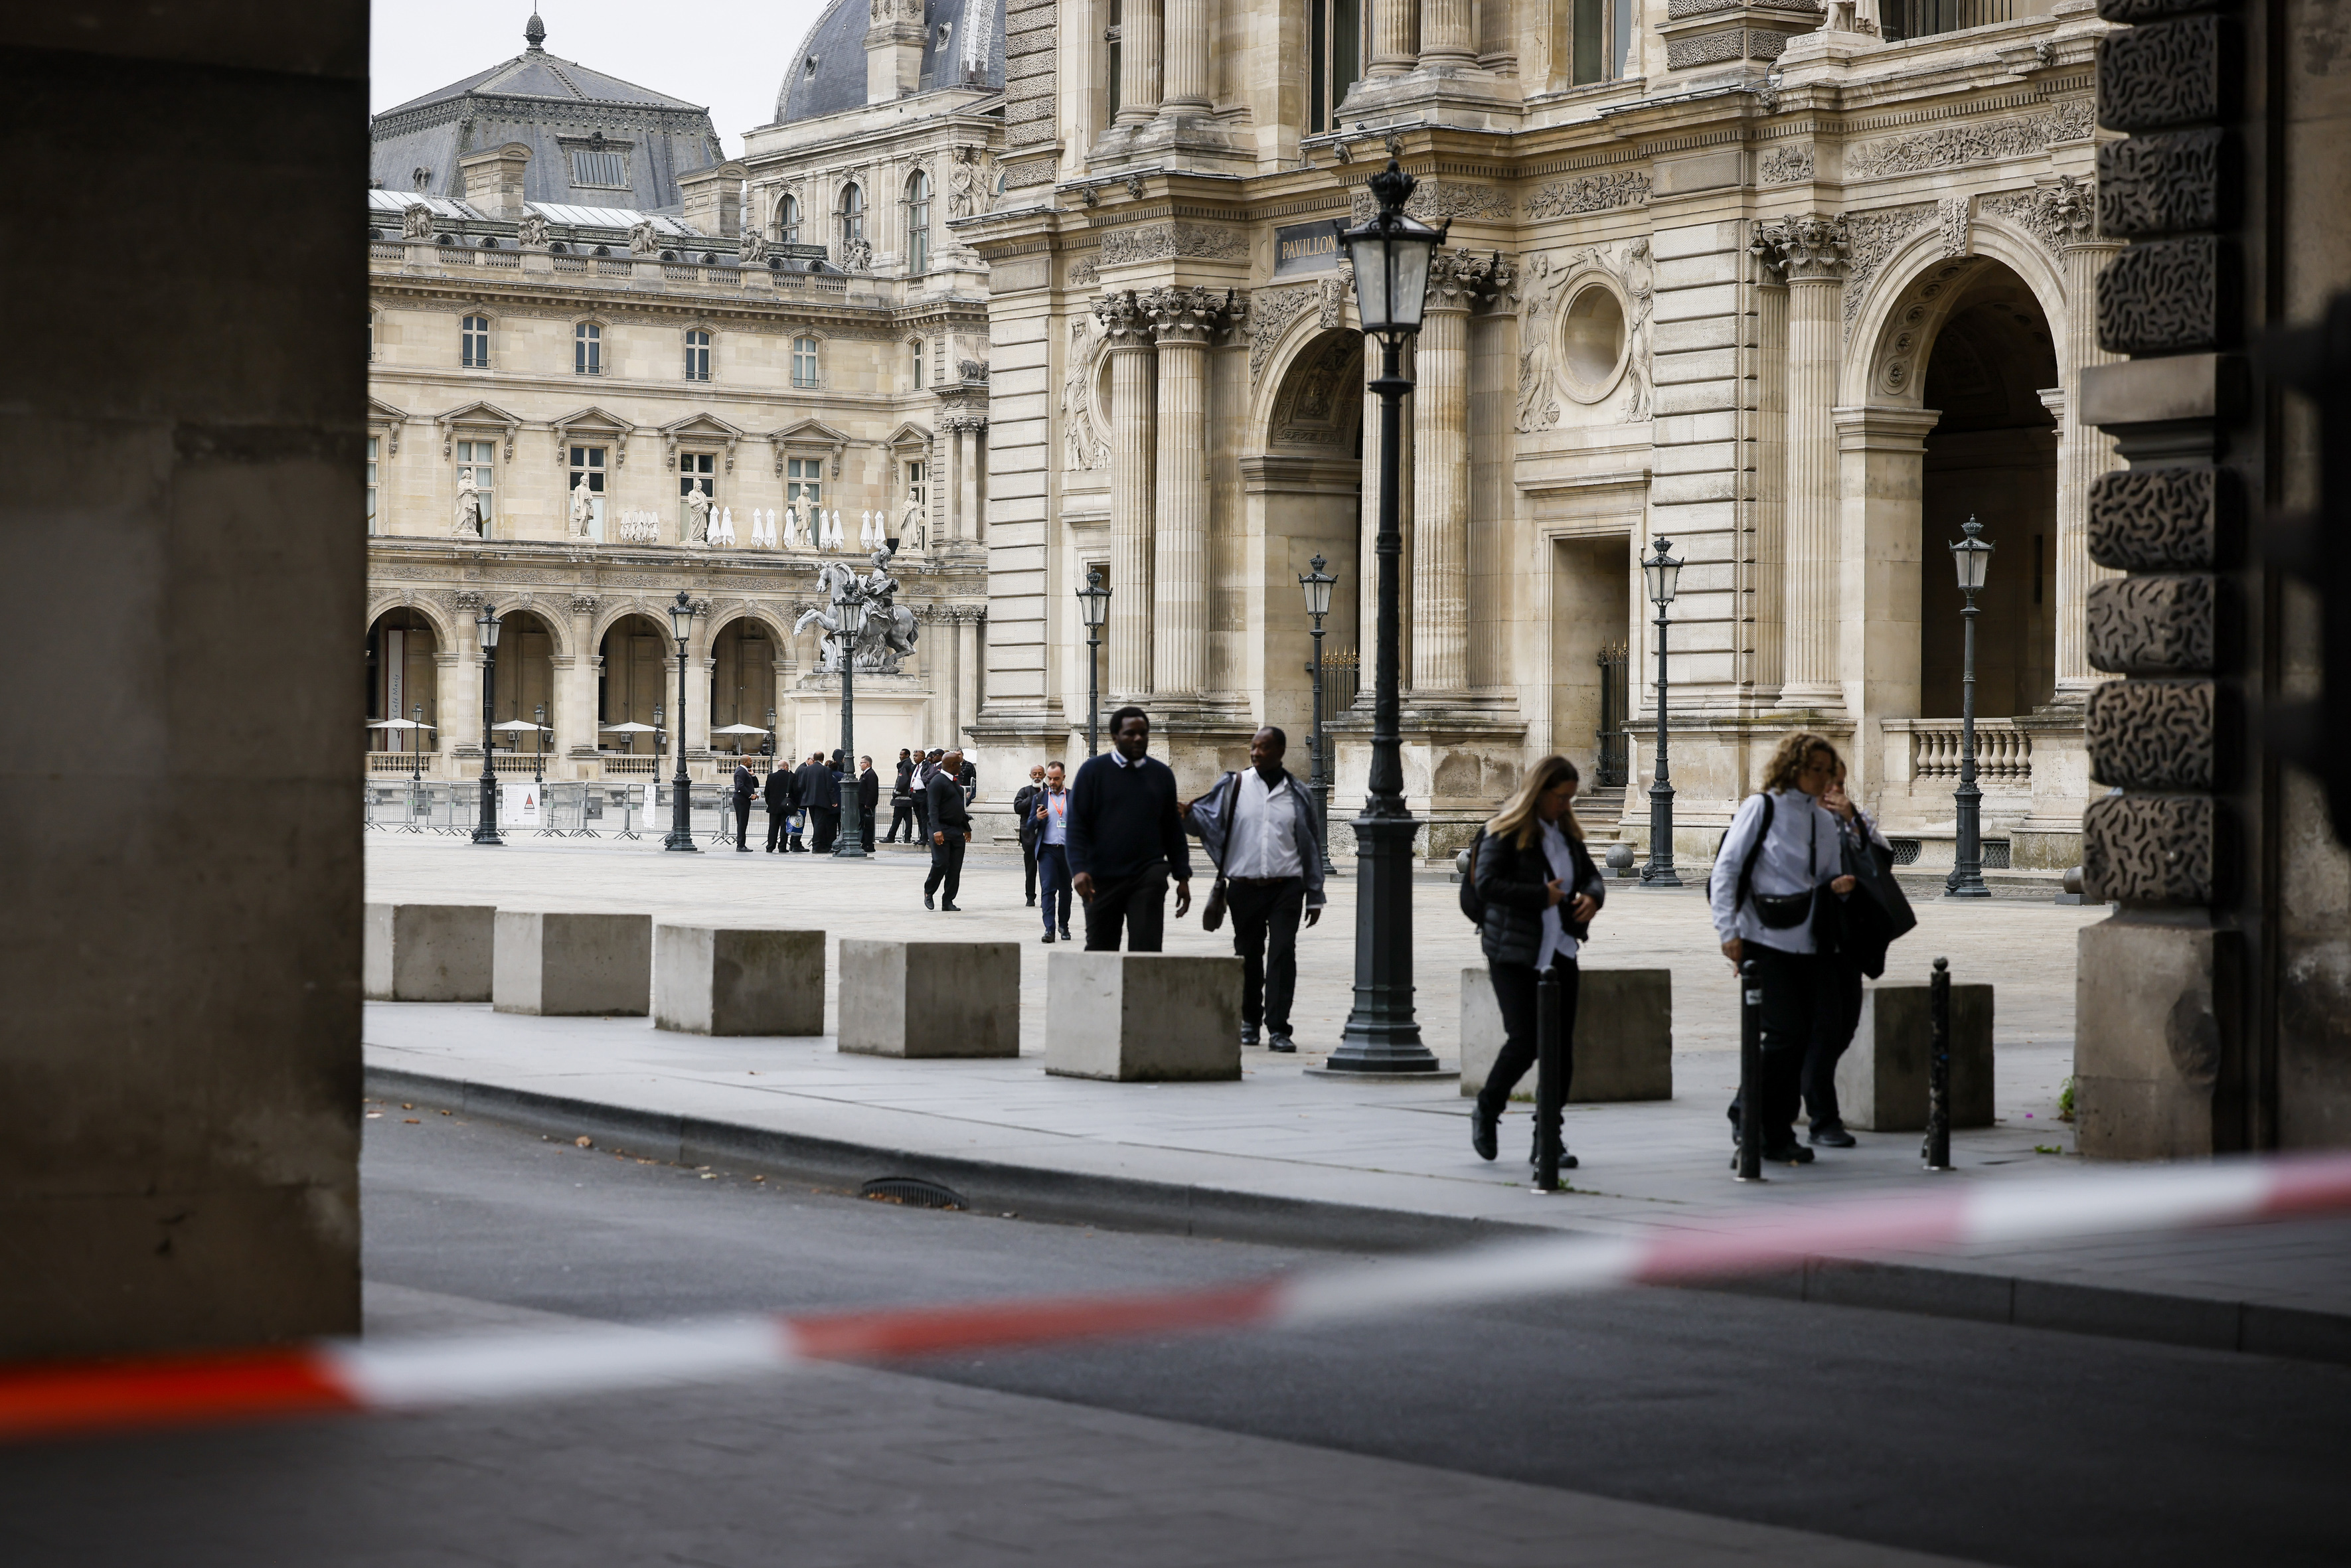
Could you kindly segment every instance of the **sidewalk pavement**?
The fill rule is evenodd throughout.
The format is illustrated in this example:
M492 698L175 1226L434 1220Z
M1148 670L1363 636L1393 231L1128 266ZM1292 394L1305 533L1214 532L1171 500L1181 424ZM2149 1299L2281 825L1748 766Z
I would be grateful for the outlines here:
M1035 912L1022 906L1018 859L974 852L957 916L921 911L919 852L860 863L759 854L645 855L571 841L525 841L504 851L381 835L370 842L369 897L649 911L658 918L826 929L830 936L1023 940L1022 1060L910 1061L838 1054L831 1039L716 1039L657 1032L643 1019L563 1019L495 1014L485 1005L370 1004L365 1034L371 1094L508 1120L685 1163L738 1165L850 1188L874 1176L917 1174L946 1182L974 1207L1038 1218L1364 1249L1448 1243L1531 1227L1605 1233L1641 1224L1715 1225L1814 1197L1907 1192L1938 1181L1998 1181L2080 1168L2055 1103L2071 1064L2074 933L2104 910L1920 901L1921 930L1896 949L1894 977L1949 954L1956 976L1997 983L1995 1126L1954 1134L1955 1175L1922 1172L1917 1134L1876 1134L1755 1187L1731 1182L1726 1105L1737 1074L1733 996L1698 896L1617 889L1595 926L1590 967L1667 967L1675 973L1675 1100L1567 1110L1574 1192L1543 1197L1527 1187L1531 1118L1516 1109L1503 1123L1503 1159L1488 1166L1468 1150L1466 1104L1455 1083L1367 1083L1306 1075L1335 1042L1350 998L1353 887L1336 883L1321 928L1302 935L1295 1058L1246 1050L1241 1082L1159 1086L1051 1078L1041 1072L1045 963ZM2351 1220L1868 1260L1830 1258L1740 1287L1817 1301L2351 1363ZM1432 1051L1456 1056L1461 969L1479 956L1448 884L1416 886L1420 1019ZM1171 920L1170 951L1230 951L1227 939ZM836 1018L836 948L828 953L828 1020Z

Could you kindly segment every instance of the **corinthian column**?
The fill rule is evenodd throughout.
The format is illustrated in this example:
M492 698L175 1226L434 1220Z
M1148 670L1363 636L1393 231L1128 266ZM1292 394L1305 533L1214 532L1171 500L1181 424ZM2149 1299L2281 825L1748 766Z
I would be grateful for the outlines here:
M1153 604L1153 459L1152 438L1155 358L1150 319L1134 293L1124 292L1096 300L1093 310L1106 332L1111 368L1112 418L1110 686L1112 694L1129 696L1148 694L1152 683Z
M1122 126L1141 125L1156 117L1161 95L1161 35L1162 0L1123 0L1120 33L1121 64L1119 89L1120 107L1113 123Z
M1374 0L1374 54L1366 73L1370 77L1392 77L1408 73L1416 62L1416 0Z
M1478 57L1472 34L1471 0L1422 0L1418 62L1422 67L1474 65Z
M2087 182L2067 177L2037 192L2035 206L2058 234L2067 304L2059 376L2064 394L2058 414L2060 430L2055 602L2057 607L2055 701L2079 705L2104 677L2091 668L2086 656L2085 596L2093 582L2122 574L2092 562L2087 549L2087 515L2091 488L2097 478L2116 466L2115 440L2081 419L2080 379L2085 369L2116 358L2099 348L2095 326L2095 278L2121 246L2095 234L2094 191Z
M1204 287L1165 287L1142 296L1157 344L1156 467L1154 576L1153 692L1162 697L1196 698L1206 689L1207 499L1206 392L1208 336L1224 324L1232 296Z
M1210 25L1209 0L1164 0L1165 21L1164 57L1164 88L1158 112L1161 119L1172 120L1187 114L1204 114L1209 108L1208 46Z
M1788 347L1785 543L1786 570L1783 706L1831 711L1844 706L1838 667L1837 536L1840 519L1839 455L1833 417L1840 355L1841 286L1847 256L1847 232L1841 218L1809 214L1764 225L1761 239L1783 263L1788 282L1787 332Z
M1416 695L1461 692L1468 686L1468 316L1487 266L1463 251L1438 253L1431 261L1426 313L1418 340L1416 398L1414 506L1416 523L1411 555L1416 593L1411 686Z

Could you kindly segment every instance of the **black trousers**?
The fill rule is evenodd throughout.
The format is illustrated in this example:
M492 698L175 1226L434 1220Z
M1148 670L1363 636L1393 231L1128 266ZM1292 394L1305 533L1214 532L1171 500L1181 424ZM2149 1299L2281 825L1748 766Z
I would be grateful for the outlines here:
M1297 940L1305 904L1305 881L1301 877L1257 880L1228 879L1228 910L1233 931L1234 951L1245 960L1241 1018L1246 1026L1264 1025L1271 1035L1288 1036L1290 1027L1290 1010L1295 991Z
M1067 931L1072 896L1071 873L1068 867L1066 844L1039 844L1037 852L1043 890L1042 909L1045 931Z
M1119 951L1123 927L1128 952L1159 952L1163 948L1165 913L1170 870L1165 862L1157 862L1134 874L1112 881L1095 880L1093 898L1087 903L1085 915L1085 951Z
M892 802L893 816L884 841L899 842L902 827L905 831L906 841L914 841L914 808L911 798L893 797Z
M1024 896L1027 903L1032 904L1037 901L1038 884L1038 869L1037 846L1031 835L1022 834L1021 846L1024 869Z
M870 854L874 851L876 843L878 809L873 811L860 811L860 831L862 846Z
M734 799L734 807L737 823L737 846L738 850L747 848L747 829L750 813L750 798L739 796Z
M1505 1040L1478 1097L1478 1108L1486 1117L1499 1119L1508 1105L1510 1092L1536 1062L1539 1043L1537 1030L1539 973L1531 965L1489 963L1489 977L1503 1019ZM1550 972L1560 983L1562 1073L1558 1100L1563 1111L1573 1077L1574 1029L1581 973L1574 958L1554 957Z
M826 853L831 852L838 833L841 813L838 808L810 807L809 810L813 839L812 852Z
M1741 952L1753 962L1761 998L1761 1092L1759 1111L1765 1150L1775 1150L1794 1143L1793 1123L1802 1101L1806 1061L1825 1024L1834 1017L1834 986L1827 961L1814 955L1792 953L1748 939ZM1729 1112L1735 1125L1740 1121L1740 1102L1735 1094Z
M1806 1050L1801 1082L1802 1100L1810 1124L1815 1131L1843 1126L1834 1079L1838 1061L1852 1043L1860 1015L1864 980L1859 967L1842 954L1820 956L1818 962L1818 1015L1815 1031Z
M960 831L944 832L944 842L935 842L931 847L931 867L923 888L926 896L944 890L944 903L954 904L957 894L967 841Z
M915 841L926 845L931 842L931 830L929 825L927 798L918 784L916 792L912 800L912 809L915 821L916 836Z
M768 811L768 830L765 849L770 852L778 852L785 849L790 818L789 810L771 809Z

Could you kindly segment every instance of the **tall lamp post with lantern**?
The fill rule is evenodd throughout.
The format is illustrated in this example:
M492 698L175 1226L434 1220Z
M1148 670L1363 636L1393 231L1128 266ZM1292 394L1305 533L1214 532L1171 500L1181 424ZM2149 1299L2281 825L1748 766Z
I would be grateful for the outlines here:
M1368 384L1383 404L1379 450L1380 500L1376 537L1374 701L1367 798L1356 821L1358 888L1353 1001L1340 1043L1325 1062L1331 1072L1415 1073L1437 1071L1438 1061L1422 1040L1413 1005L1412 851L1418 825L1403 792L1399 698L1401 402L1414 384L1401 371L1402 350L1421 329L1430 264L1447 232L1410 218L1404 210L1417 183L1394 161L1367 182L1377 209L1365 223L1336 233L1352 263L1361 329L1380 345L1381 374Z
M1111 588L1103 582L1099 570L1089 568L1085 585L1075 591L1087 633L1089 657L1087 738L1089 757L1098 755L1098 650L1112 593Z
M1670 555L1671 540L1661 537L1654 541L1653 553L1640 562L1647 594L1656 608L1656 738L1654 779L1650 791L1650 858L1642 870L1640 886L1650 889L1677 889L1683 885L1675 870L1673 845L1675 792L1670 783L1668 765L1668 721L1667 609L1677 595L1678 572L1684 563Z
M1298 576L1311 622L1313 658L1310 667L1312 679L1312 725L1309 789L1316 803L1318 852L1322 873L1326 878L1334 872L1328 855L1328 821L1331 783L1324 758L1322 642L1324 635L1323 621L1329 612L1336 577L1325 571L1326 559L1318 553L1311 560L1309 572Z
M495 776L494 735L491 726L495 718L495 655L503 622L486 603L475 622L483 662L483 765L480 781L480 801L472 840L475 845L504 846L497 821L497 787Z
M1993 544L1981 538L1981 526L1971 514L1963 526L1963 538L1950 543L1959 587L1963 595L1962 737L1959 782L1955 793L1956 828L1955 865L1947 879L1945 897L1970 899L1989 898L1991 894L1981 876L1980 790L1978 785L1974 724L1975 706L1976 595L1985 587Z
M677 648L679 698L676 707L677 731L672 748L675 758L675 771L673 780L673 821L664 846L667 852L700 852L693 838L690 811L690 780L684 747L687 681L687 653L695 611L685 591L680 590L668 611Z
M853 729L853 666L856 651L865 626L870 601L864 581L852 572L845 574L831 596L836 627L833 633L841 683L841 733L842 768L839 787L841 818L832 850L833 858L868 858L863 847L859 784ZM887 547L894 553L895 540Z

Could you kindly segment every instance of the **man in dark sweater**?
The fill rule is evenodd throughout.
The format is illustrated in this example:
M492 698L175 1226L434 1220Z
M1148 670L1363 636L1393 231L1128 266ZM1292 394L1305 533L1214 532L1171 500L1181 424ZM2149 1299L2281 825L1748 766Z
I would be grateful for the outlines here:
M932 843L932 864L923 890L925 907L957 913L956 896L965 853L971 836L970 821L963 793L956 782L956 769L961 758L960 751L950 751L925 784ZM944 890L944 899L935 904L934 895Z
M1110 716L1114 752L1092 758L1079 770L1071 788L1067 827L1069 861L1074 891L1086 904L1086 950L1116 951L1123 926L1129 952L1158 952L1162 948L1166 886L1171 875L1176 885L1176 916L1188 913L1191 868L1175 775L1166 765L1148 757L1149 720L1142 708L1129 706Z

